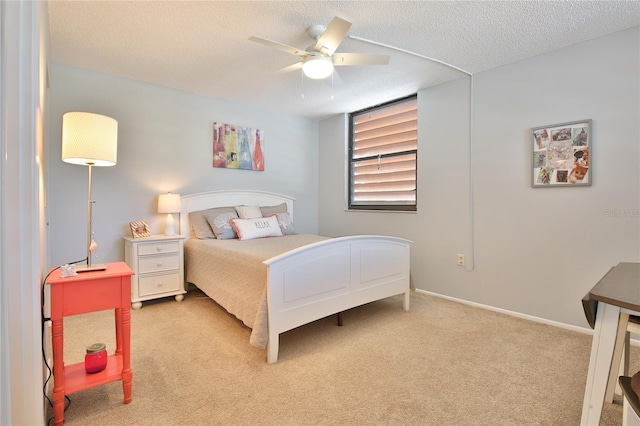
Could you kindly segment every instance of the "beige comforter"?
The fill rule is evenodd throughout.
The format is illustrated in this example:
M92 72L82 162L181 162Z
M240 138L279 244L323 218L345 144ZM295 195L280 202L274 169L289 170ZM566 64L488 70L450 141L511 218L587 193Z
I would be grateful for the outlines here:
M186 277L187 282L194 284L229 312L234 315L252 330L250 342L253 346L264 348L268 342L267 295L266 291L267 267L263 261L293 249L309 244L327 239L321 236L306 234L298 234L278 237L241 241L237 239L229 240L201 239L189 238L184 245Z

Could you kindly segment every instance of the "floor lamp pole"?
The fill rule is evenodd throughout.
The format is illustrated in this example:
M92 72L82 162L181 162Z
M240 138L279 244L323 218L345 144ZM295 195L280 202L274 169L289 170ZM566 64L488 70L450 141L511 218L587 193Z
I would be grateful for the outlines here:
M92 206L93 202L92 197L92 168L93 164L89 163L88 166L88 193L87 216L87 255L87 269L91 269L92 265L92 253L90 249L92 238L92 223L93 219L92 214Z
M92 167L95 163L87 163L88 169L88 192L87 215L87 265L78 267L76 272L85 272L89 271L102 270L106 269L106 264L92 264L92 253L94 249L94 245L92 235L93 234L92 229L93 220L92 213L92 208L95 201L92 200Z

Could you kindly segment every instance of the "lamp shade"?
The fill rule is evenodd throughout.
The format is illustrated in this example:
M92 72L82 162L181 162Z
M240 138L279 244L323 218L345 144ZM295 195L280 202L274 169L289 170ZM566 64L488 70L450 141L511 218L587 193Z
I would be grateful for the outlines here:
M158 213L179 213L181 210L181 200L179 194L168 193L159 195L158 200Z
M102 115L84 112L68 112L63 115L62 132L62 161L76 165L113 166L117 161L117 134L118 124L115 119Z
M331 57L317 56L312 56L305 59L302 67L304 74L308 77L312 79L322 79L327 77L332 74L333 70L333 65Z

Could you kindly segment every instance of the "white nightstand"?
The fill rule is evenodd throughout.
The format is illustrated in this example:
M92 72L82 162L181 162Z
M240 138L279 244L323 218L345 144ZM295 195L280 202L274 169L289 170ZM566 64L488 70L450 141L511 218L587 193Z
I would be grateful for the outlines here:
M135 274L131 279L131 292L132 308L137 309L142 308L142 301L175 295L175 301L182 301L186 292L184 282L183 244L185 237L178 235L174 236L152 235L152 236L139 238L125 237L125 261Z

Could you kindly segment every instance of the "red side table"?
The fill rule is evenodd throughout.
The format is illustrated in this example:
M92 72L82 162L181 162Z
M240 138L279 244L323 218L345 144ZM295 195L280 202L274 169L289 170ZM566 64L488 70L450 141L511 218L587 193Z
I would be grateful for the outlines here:
M61 278L59 269L51 273L46 283L50 288L54 384L53 395L53 407L56 426L62 426L64 419L64 402L65 396L79 391L116 381L122 380L125 405L132 401L132 371L130 366L131 282L132 271L124 262L108 263L106 270L80 273L76 276ZM115 309L116 352L108 356L107 367L103 371L87 375L83 362L67 366L64 365L63 346L63 317L104 310Z

